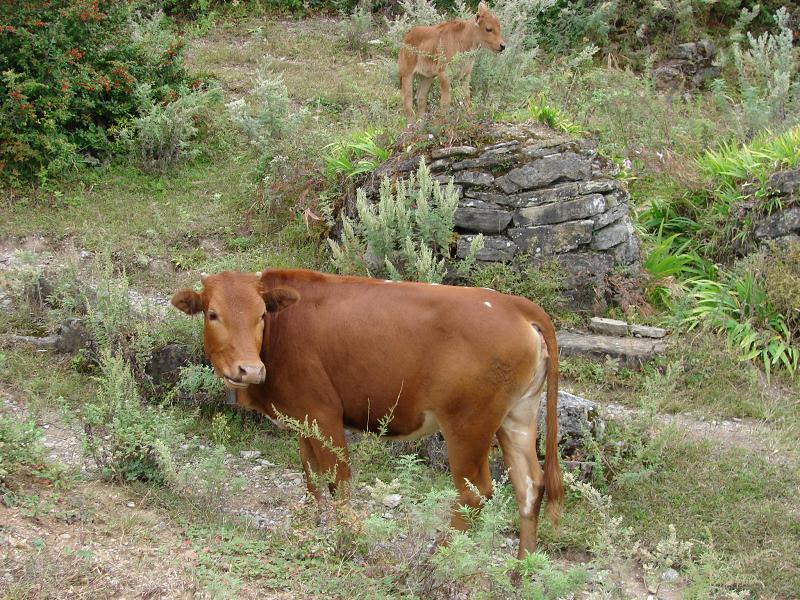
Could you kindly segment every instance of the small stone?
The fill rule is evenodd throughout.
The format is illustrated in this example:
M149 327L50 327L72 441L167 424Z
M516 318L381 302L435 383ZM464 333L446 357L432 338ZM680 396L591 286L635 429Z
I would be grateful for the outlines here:
M627 336L629 327L628 323L619 320L595 317L590 320L589 329L594 332L599 334L617 336Z
M446 169L450 165L450 161L443 159L433 161L433 162L428 166L431 172L435 172L440 171Z
M276 465L275 464L265 459L258 459L258 461L262 466L269 467L273 467Z
M568 252L592 241L592 232L593 222L589 220L581 220L549 225L545 225L529 227L515 227L508 230L513 241L524 251L535 257L544 256Z
M507 193L513 193L521 189L530 189L545 186L561 178L572 180L588 180L591 176L591 162L573 153L566 153L562 155L547 156L524 166L512 170L505 175L497 179L497 185Z
M502 262L511 260L518 251L518 247L514 242L503 236L484 236L484 247L477 252L476 260L488 262ZM475 236L473 235L463 235L459 237L457 245L457 257L462 259L469 255L471 243Z
M394 519L394 515L390 512L385 512L382 514L382 518L389 520L390 520Z
M541 225L552 224L583 219L602 213L606 210L605 198L600 194L593 194L584 196L571 200L539 206L519 209L514 215L514 221L516 226Z
M591 248L594 250L605 250L618 245L626 241L629 237L633 235L633 227L626 219L615 223L604 228L594 231L591 241Z
M657 327L638 325L631 325L630 328L631 333L636 336L657 339L663 338L667 333L665 329Z
M240 457L247 460L253 460L261 458L261 452L256 450L251 450L249 451L240 451Z
M463 230L490 234L502 232L508 225L511 221L512 215L510 212L476 200L472 200L464 203L457 208L454 217L454 223L456 227Z
M431 158L435 160L455 156L463 155L472 156L477 153L477 148L470 146L456 146L452 147L448 147L436 149L431 152Z
M128 501L126 504L127 507L130 508L135 508L135 503L132 501Z
M662 574L662 580L669 582L677 581L680 576L676 570L672 568L667 568Z
M459 184L467 186L484 187L491 185L494 181L494 177L489 173L477 171L466 170L456 172L453 176L453 180L455 184ZM450 177L444 177L444 181L442 183L446 184ZM443 176L438 176L437 180L441 178Z
M385 496L382 500L382 504L388 508L393 509L399 506L403 497L399 494L390 494Z

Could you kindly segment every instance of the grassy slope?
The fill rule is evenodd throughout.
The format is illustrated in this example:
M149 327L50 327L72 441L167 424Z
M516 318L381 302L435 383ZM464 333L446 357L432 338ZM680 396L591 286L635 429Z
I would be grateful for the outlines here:
M166 294L178 283L191 282L199 271L223 267L260 268L265 263L313 267L321 259L301 223L279 207L269 212L258 206L256 157L243 142L212 159L178 169L164 177L145 176L128 167L114 166L94 183L66 185L56 200L20 202L2 209L0 236L42 234L55 241L72 240L78 246L98 252L121 252L135 280ZM651 469L632 484L611 483L609 489L621 514L642 538L651 542L664 536L670 522L683 537L713 541L733 561L738 578L751 573L762 582L764 597L789 598L800 588L800 567L795 550L800 544L797 501L799 463L796 454L787 453L787 463L780 464L749 449L715 447L714 443L670 434ZM374 66L342 49L335 20L308 20L299 22L259 21L226 24L193 43L188 56L193 68L218 75L230 99L246 92L264 54L275 56L271 67L284 75L295 108L309 111L294 146L315 157L331 139L374 123L375 113L398 108L397 92L380 55L373 57ZM232 578L251 591L284 586L299 592L339 596L343 590L359 590L364 596L381 592L380 568L371 571L353 561L341 561L338 572L328 558L307 559L315 544L301 535L269 535L241 530L227 522L213 520L182 532L198 552L206 548L210 558L202 559L193 576L207 591L224 593ZM36 357L6 352L2 374L16 393L44 407L79 401L82 394L91 393L91 384L64 364L53 370ZM680 379L677 390L666 387L658 405L668 411L694 410L713 415L767 418L741 397L757 388L759 398L771 398L776 388L765 389L761 380L737 393L729 387L729 379L714 372L702 379ZM555 551L585 548L596 527L583 502L571 499L561 531L545 531L546 547ZM191 270L172 275L154 275L134 267L139 256L168 258ZM248 443L265 451L267 457L289 465L289 446L281 443L277 451L271 439L253 434ZM628 395L628 403L636 406L647 391L638 379L626 387L606 390L610 396ZM187 520L180 500L161 498L156 505L167 519ZM798 408L796 392L790 391L781 409L796 422ZM314 570L331 578L324 586L315 578L310 585L299 573ZM605 393L599 379L584 385L589 398ZM213 239L212 250L197 250L200 239ZM723 398L708 405L706 391ZM292 158L292 143L280 148ZM777 421L778 435L787 430ZM269 561L256 558L269 552Z

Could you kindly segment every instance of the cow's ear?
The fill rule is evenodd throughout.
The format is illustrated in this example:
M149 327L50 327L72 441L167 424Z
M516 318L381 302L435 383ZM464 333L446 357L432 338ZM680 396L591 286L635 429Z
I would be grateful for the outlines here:
M277 313L297 302L300 298L299 293L292 288L278 287L266 291L262 293L267 310L272 313Z
M201 295L198 293L190 289L181 289L174 294L171 300L172 305L190 316L202 311L203 308Z
M477 13L478 17L482 16L483 15L487 12L488 12L488 7L485 2L482 0L481 1L478 6L478 10Z

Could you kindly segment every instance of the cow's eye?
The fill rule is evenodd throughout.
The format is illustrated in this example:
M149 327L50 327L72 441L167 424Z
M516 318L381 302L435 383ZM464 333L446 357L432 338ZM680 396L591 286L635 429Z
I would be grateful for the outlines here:
M218 319L218 317L217 313L213 311L209 311L208 315L208 319L212 321L214 321Z
M493 30L493 28L489 27L487 27L486 30L488 32L492 32Z

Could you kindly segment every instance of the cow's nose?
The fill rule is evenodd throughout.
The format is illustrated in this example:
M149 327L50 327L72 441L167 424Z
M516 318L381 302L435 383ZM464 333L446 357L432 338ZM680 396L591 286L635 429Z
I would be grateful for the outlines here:
M256 384L264 383L265 375L265 365L258 363L260 364L239 364L238 369L239 381L243 383Z
M504 43L501 43L499 49L501 52L505 50L506 46Z

